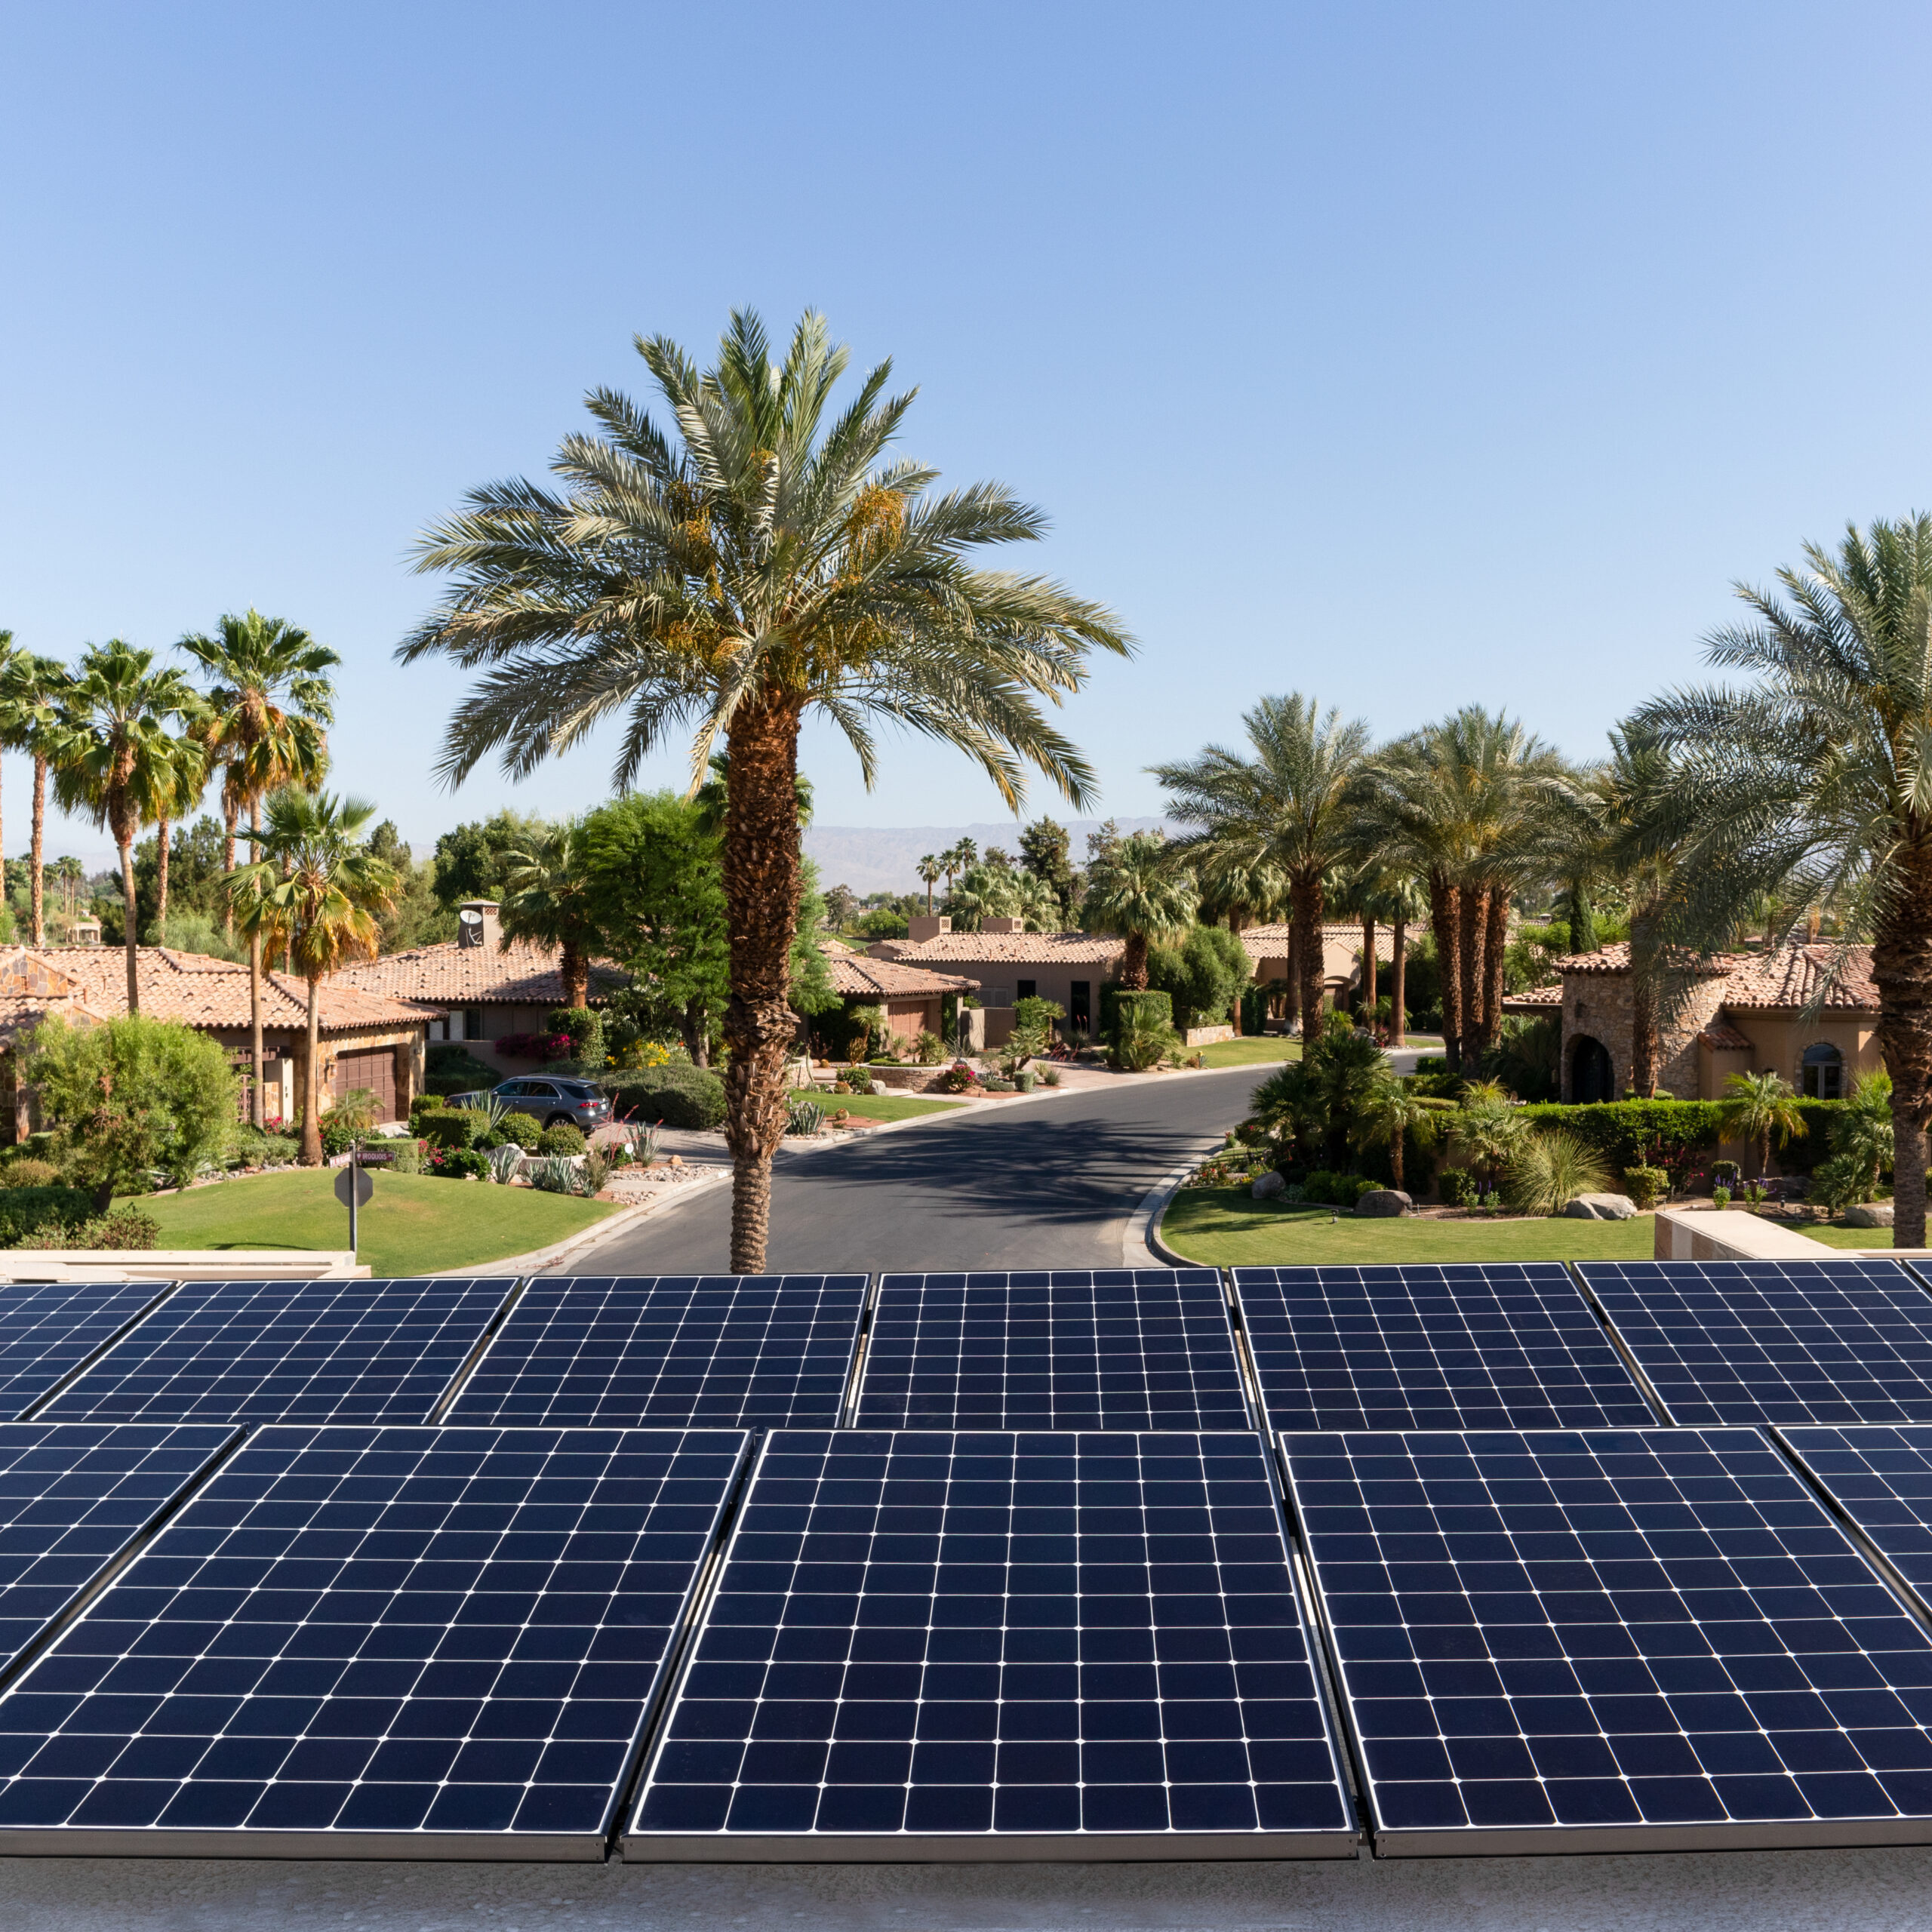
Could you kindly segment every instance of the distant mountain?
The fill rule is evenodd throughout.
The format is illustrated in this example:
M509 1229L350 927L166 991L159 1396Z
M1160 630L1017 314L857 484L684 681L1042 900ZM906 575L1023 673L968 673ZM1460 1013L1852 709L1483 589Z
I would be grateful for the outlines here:
M965 836L974 839L981 851L996 846L1017 856L1020 826L1006 822L905 829L811 826L804 835L804 851L819 865L825 887L843 884L862 896L876 892L923 891L915 868L921 855L942 851ZM1103 820L1089 818L1061 821L1069 832L1071 857L1076 865L1084 863L1087 835L1098 830ZM1115 822L1121 833L1172 827L1158 817L1118 817Z

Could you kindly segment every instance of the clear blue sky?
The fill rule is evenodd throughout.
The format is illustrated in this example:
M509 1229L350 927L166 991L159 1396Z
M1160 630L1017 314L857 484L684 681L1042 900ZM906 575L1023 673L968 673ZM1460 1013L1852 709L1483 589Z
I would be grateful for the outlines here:
M492 773L450 796L425 775L455 687L442 669L395 666L392 648L433 595L407 566L414 534L477 481L542 469L592 383L645 388L631 334L663 330L707 352L731 304L756 305L777 328L816 305L863 364L886 354L921 391L903 446L958 481L996 475L1048 510L1054 534L1017 560L1114 605L1142 641L1137 663L1104 666L1069 715L1118 814L1159 809L1145 765L1229 734L1256 695L1299 687L1397 733L1467 700L1507 707L1578 755L1641 695L1696 672L1699 636L1728 614L1732 578L1761 578L1852 519L1928 506L1927 13L1909 5L983 7L494 5L8 7L0 15L5 193L0 199L0 625L57 654L114 634L158 646L248 603L305 623L344 654L336 777L377 800L417 844L504 801L561 812L603 795L608 754L585 754L512 791ZM996 818L995 795L963 760L903 741L869 797L844 752L815 737L806 747L824 823L932 824ZM5 847L25 846L26 768L5 761Z

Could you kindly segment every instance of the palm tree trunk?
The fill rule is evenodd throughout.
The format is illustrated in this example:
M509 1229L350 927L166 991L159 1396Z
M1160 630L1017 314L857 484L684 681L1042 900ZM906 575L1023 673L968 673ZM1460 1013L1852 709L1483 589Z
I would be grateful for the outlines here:
M261 930L258 924L251 934L249 956L251 1061L253 1080L252 1120L257 1130L265 1130L265 1057L261 1008L261 990L263 948ZM257 801L251 811L251 829L258 832L260 828L260 804Z
M235 868L236 833L238 813L233 806L224 807L224 870L232 874ZM229 903L226 908L224 915L224 932L231 940L234 930L232 905Z
M1926 1245L1927 1124L1932 1119L1932 851L1914 846L1900 856L1898 888L1892 900L1900 915L1879 924L1873 949L1872 971L1880 1001L1879 1037L1885 1065L1893 1081L1891 1106L1894 1132L1894 1247L1903 1250Z
M136 924L137 909L131 838L118 841L122 868L124 900L126 989L128 1013L131 1015L139 1013L138 970L138 943Z
M734 1166L730 1266L737 1273L764 1272L769 1230L771 1159L787 1124L783 1061L797 1023L789 1003L789 955L795 932L800 846L795 780L799 711L790 704L747 703L734 713L727 740L730 769L723 865L729 931L731 995L723 1024L729 1055L724 1078L727 1102L725 1134Z
M164 816L157 819L158 854L156 936L158 943L165 943L169 885L170 838L170 821Z
M312 976L308 980L306 1023L307 1052L303 1078L303 1118L300 1158L301 1164L318 1166L321 1164L322 1154L319 1118L320 1103L318 1000L319 979Z
M1145 933L1130 932L1126 935L1118 971L1118 984L1122 990L1145 990L1148 983L1148 940Z
M1460 897L1459 931L1462 1056L1465 1072L1472 1075L1479 1069L1483 1038L1482 990L1484 984L1484 942L1486 936L1488 892L1485 884L1472 880L1462 884Z
M1654 1099L1659 1078L1659 1022L1654 939L1654 917L1646 911L1632 918L1630 946L1632 1020L1632 1085L1638 1098Z
M1377 964L1375 952L1376 921L1372 915L1363 915L1363 948L1361 982L1363 1022L1365 1026L1374 1029L1377 1001Z
M1298 961L1303 1039L1309 1041L1320 1035L1324 961L1321 930L1324 909L1320 872L1306 869L1294 876L1290 884L1293 922L1303 936Z
M36 754L34 758L31 857L32 873L30 884L32 945L37 949L45 945L45 918L44 842L45 797L48 765L45 755Z
M1397 1124L1391 1134L1391 1158L1395 1189L1398 1192L1404 1189L1404 1134L1401 1127Z
M1287 989L1284 1002L1285 1021L1289 1032L1291 1035L1298 1026L1300 1014L1300 931L1291 917L1289 924L1286 980Z
M561 946L559 967L566 1005L576 1010L587 1008L588 988L588 958L574 942L566 942Z
M1507 888L1497 881L1490 888L1484 957L1484 989L1481 1032L1484 1047L1492 1049L1500 1043L1502 1027L1509 903Z
M1462 1072L1462 1013L1460 888L1438 871L1432 870L1428 880L1432 927L1436 942L1442 1001L1442 1028L1450 1072L1460 1075Z
M681 1017L681 1032L693 1066L700 1068L709 1067L709 1034L708 1018L702 998L694 998L687 1002Z
M1405 1042L1405 961L1407 921L1399 915L1392 921L1391 984L1392 1014L1392 1044L1400 1048Z

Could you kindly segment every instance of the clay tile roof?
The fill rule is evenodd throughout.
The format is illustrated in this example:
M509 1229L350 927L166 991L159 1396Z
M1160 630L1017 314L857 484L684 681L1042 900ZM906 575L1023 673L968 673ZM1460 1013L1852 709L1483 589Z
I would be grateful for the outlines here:
M1238 937L1253 959L1284 957L1288 949L1290 926L1284 921L1244 928ZM1343 947L1352 955L1360 952L1363 929L1358 921L1325 922L1321 928L1324 952L1330 947ZM1375 939L1377 958L1382 962L1393 962L1393 934L1391 928L1377 922Z
M1701 1030L1698 1037L1705 1045L1717 1051L1754 1051L1754 1043L1721 1014Z
M826 958L832 986L843 997L913 998L973 991L980 982L968 977L940 974L900 961L827 949Z
M1824 1011L1877 1011L1880 1002L1871 969L1872 951L1869 946L1841 946L1829 941L1784 946L1767 955L1746 958L1737 964L1724 990L1724 1005L1741 1010L1804 1008L1837 968L1836 982L1825 993L1820 1004Z
M1124 942L1117 937L1070 932L1025 934L946 933L921 942L898 941L881 943L891 948L890 954L874 951L873 958L891 957L906 964L940 965L955 961L965 963L1103 964L1114 961L1122 952Z
M345 968L334 981L395 999L430 1003L443 1008L497 1003L552 1008L561 1004L565 993L558 968L559 949L524 940L513 940L506 946L466 946L451 941L420 947ZM603 997L629 983L628 976L606 962L592 961L590 969L591 995Z
M1563 990L1560 983L1547 986L1529 989L1506 996L1502 1003L1505 1012L1537 1014L1560 1011Z
M1622 974L1630 971L1630 946L1628 941L1617 941L1589 953L1560 957L1553 962L1555 970L1564 976ZM1732 974L1749 955L1718 954L1704 956L1694 961L1695 975L1700 978L1727 977Z

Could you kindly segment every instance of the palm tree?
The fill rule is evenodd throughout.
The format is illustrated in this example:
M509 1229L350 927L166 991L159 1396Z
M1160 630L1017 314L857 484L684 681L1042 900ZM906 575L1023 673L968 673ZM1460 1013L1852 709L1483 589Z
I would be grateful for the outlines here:
M930 917L933 910L933 888L946 869L940 856L929 854L921 857L915 869L917 875L926 888L926 912Z
M321 783L328 765L326 728L333 719L333 687L328 673L341 661L337 653L317 642L306 630L281 619L265 617L251 608L245 615L223 615L214 634L189 634L177 645L213 678L202 737L211 762L222 765L226 868L234 872L238 823L245 814L252 831L260 832L262 801L279 787L292 785L312 789ZM250 955L254 1124L263 1127L264 1056L260 1009L263 934L251 939Z
M1243 718L1251 755L1210 745L1195 761L1151 768L1169 792L1169 811L1183 822L1202 828L1170 848L1189 863L1272 865L1287 881L1294 931L1304 1038L1312 1037L1321 1008L1323 875L1349 854L1352 829L1347 805L1371 747L1369 728L1360 720L1343 721L1337 709L1320 715L1316 700L1294 693L1284 698L1265 698Z
M171 739L166 758L155 770L152 804L158 842L157 903L154 935L157 943L165 943L169 890L170 839L173 825L198 808L208 781L209 762L207 744L196 731L205 721L205 712L199 718L192 712L186 715L189 728L183 736Z
M589 962L600 934L588 903L581 826L571 822L551 828L526 849L504 854L506 889L499 912L503 943L520 937L558 948L565 1006L580 1009L587 1004Z
M45 829L47 789L51 763L60 742L63 706L68 701L71 684L66 666L57 660L19 651L8 656L0 669L0 747L29 754L33 761L30 863L31 943L37 948L45 944Z
M1147 986L1149 940L1184 931L1195 922L1198 903L1191 875L1174 863L1173 848L1153 832L1141 832L1123 838L1090 868L1082 918L1088 929L1119 935L1125 943L1116 979L1123 990L1143 990Z
M1726 1139L1750 1143L1755 1152L1758 1176L1769 1173L1771 1137L1775 1131L1780 1146L1809 1132L1794 1089L1774 1071L1733 1073L1726 1080L1719 1116L1721 1133Z
M180 671L155 668L153 654L114 638L84 652L63 705L54 774L56 799L66 811L85 813L112 834L120 856L125 925L126 984L129 1013L139 1012L138 937L132 851L136 837L156 817L158 804L172 798L178 743L165 728L169 720L194 715L199 697Z
M441 772L455 782L493 753L521 776L620 713L626 718L616 777L623 786L673 730L694 729L694 780L721 741L731 771L722 863L731 940L726 1133L735 1162L731 1266L743 1273L763 1269L768 1233L771 1158L787 1125L781 1063L797 1024L787 998L801 863L795 773L801 719L820 711L846 734L869 783L876 766L872 721L883 718L961 749L980 762L1009 808L1018 810L1029 764L1078 805L1091 795L1091 769L1041 709L1083 685L1090 649L1128 653L1130 641L1111 614L1044 580L974 568L968 555L983 545L1036 539L1044 518L996 484L937 495L935 471L886 454L912 398L886 396L890 365L879 365L835 420L826 408L848 358L816 314L803 318L780 365L755 314L734 312L709 372L664 337L636 343L676 424L669 435L624 396L598 389L587 402L603 433L568 438L557 458L561 493L523 481L485 487L423 540L419 567L456 575L443 607L400 648L405 662L438 654L481 675L451 722Z
M1784 596L1738 586L1754 617L1708 640L1709 660L1755 678L1746 688L1719 686L1673 692L1640 709L1630 728L1670 758L1651 808L1668 832L1681 836L1666 931L1692 944L1721 943L1759 894L1774 891L1791 904L1835 903L1844 933L1869 932L1881 1047L1891 1081L1895 1140L1894 1245L1922 1246L1926 1235L1926 1128L1932 1116L1932 515L1847 529L1835 553L1807 545L1803 568L1780 572Z
M1380 1072L1356 1103L1355 1131L1358 1139L1366 1145L1385 1144L1389 1146L1395 1187L1404 1189L1404 1152L1407 1142L1426 1149L1438 1138L1446 1115L1454 1112L1454 1103L1447 1099L1420 1095L1405 1084L1383 1060Z
M1481 1171L1492 1189L1498 1175L1531 1131L1529 1123L1498 1081L1472 1081L1464 1088L1460 1103L1447 1125L1447 1135L1452 1151Z
M376 810L370 803L285 787L266 800L266 823L246 834L257 855L253 862L228 874L229 901L241 924L260 941L284 945L307 985L306 1051L303 1075L301 1161L313 1166L321 1163L319 1068L319 986L323 979L351 960L375 957L379 943L378 918L392 906L400 881L392 867L370 851L364 832Z

